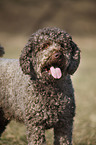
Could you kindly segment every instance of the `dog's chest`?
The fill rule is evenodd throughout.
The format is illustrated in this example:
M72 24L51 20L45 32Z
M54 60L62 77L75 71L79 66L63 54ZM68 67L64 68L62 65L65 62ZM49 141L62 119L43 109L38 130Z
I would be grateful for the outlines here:
M39 110L38 108L39 112L36 115L39 120L39 123L45 125L45 127L49 128L59 121L62 115L63 117L64 115L64 113L67 108L68 111L68 106L70 105L71 101L70 97L69 97L59 90L57 88L55 89L52 88L44 90L44 88L40 91L39 92L37 98L39 97L39 103L38 101Z
M34 91L30 92L27 98L28 106L25 105L26 115L29 119L30 120L36 124L45 126L45 128L49 128L51 127L61 119L64 119L66 112L66 110L69 117L70 115L70 111L71 109L73 113L74 111L74 96L70 93L72 95L68 95L68 91L65 86L64 89L61 90L60 88L54 87L50 85L42 86L39 84L35 84L31 90L35 90ZM30 116L28 115L29 113L30 115ZM30 97L31 96L33 97Z

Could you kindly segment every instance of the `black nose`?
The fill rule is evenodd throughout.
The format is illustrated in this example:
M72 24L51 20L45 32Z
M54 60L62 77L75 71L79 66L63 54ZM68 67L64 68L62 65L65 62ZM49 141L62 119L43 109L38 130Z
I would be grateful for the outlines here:
M61 59L62 57L62 53L60 52L58 52L54 54L54 58L57 59Z

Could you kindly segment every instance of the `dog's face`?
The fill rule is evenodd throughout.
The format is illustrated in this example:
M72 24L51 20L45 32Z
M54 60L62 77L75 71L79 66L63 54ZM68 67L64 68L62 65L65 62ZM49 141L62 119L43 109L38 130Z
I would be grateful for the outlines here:
M73 74L76 70L79 64L80 60L80 51L76 44L73 42L71 36L64 32L59 29L55 28L47 28L40 30L33 34L31 38L30 40L29 38L28 45L23 49L23 53L21 54L20 61L21 66L24 73L27 74L31 75L32 78L36 79L36 78L48 81L51 80L51 81L60 79L68 74Z
M38 78L43 78L47 80L56 80L60 79L66 75L66 70L69 64L70 57L70 53L71 49L67 50L66 50L61 46L60 45L60 44L53 42L48 43L48 42L44 44L44 45L40 51L39 51L33 56L35 60L34 68Z

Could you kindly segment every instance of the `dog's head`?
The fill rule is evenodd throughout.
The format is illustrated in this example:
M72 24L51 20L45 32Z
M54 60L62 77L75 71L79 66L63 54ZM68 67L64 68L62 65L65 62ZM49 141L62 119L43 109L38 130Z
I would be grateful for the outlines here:
M39 30L31 36L27 44L24 48L20 57L20 65L24 73L30 75L32 79L37 79L35 78L41 79L45 79L46 77L46 80L52 79L55 80L61 79L63 77L68 74L72 75L77 69L80 61L80 51L76 44L73 42L71 36L62 30L61 30L57 28L45 28Z

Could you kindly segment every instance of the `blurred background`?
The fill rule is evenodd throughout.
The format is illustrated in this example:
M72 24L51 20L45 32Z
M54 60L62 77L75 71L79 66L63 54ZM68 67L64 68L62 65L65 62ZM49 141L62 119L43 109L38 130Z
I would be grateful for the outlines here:
M96 0L39 0L0 0L0 44L5 48L5 52L4 58L19 58L22 49L27 42L31 34L41 28L49 26L49 27L54 26L63 29L72 36L73 40L78 46L81 50L81 62L79 68L76 73L72 77L73 83L75 90L76 106L76 115L74 123L73 140L73 145L96 145ZM6 131L4 132L2 137L0 140L0 145L27 145L26 135L25 134L26 130L23 124L12 121L7 127ZM47 145L53 145L53 129L46 131Z

